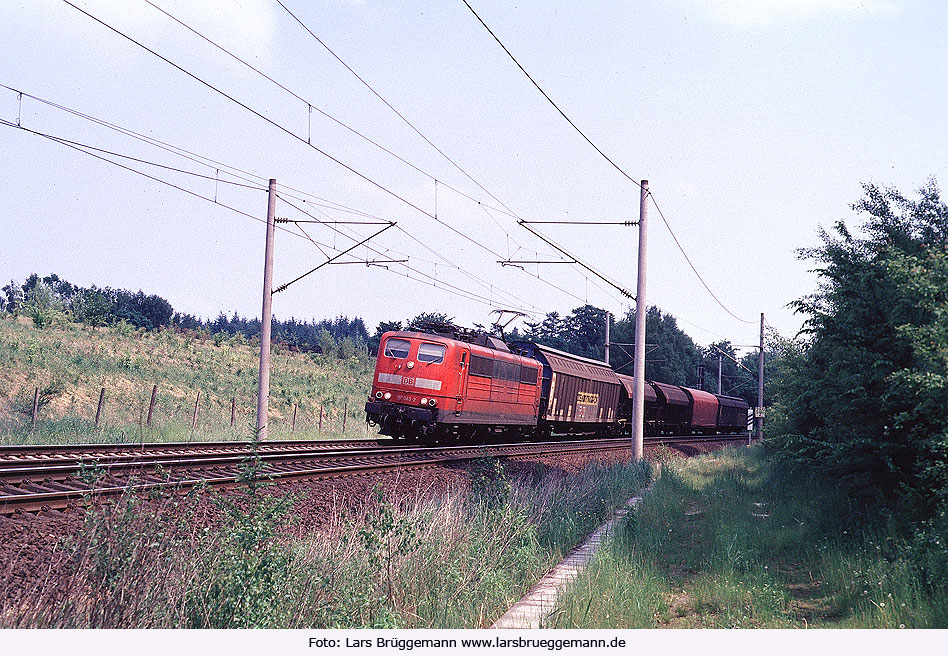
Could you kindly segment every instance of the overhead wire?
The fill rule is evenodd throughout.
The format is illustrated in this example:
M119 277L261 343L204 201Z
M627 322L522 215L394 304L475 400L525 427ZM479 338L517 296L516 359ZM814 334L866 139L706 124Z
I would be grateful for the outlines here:
M486 289L497 289L484 280L460 267L438 251L433 249L429 246L406 231L400 226L396 225L395 229L403 234L423 248L429 251L441 259L451 267ZM526 304L531 307L536 311L536 306L531 303L508 292L502 291L502 295L506 296L520 303ZM282 200L290 206L305 215L315 218L308 212L302 208L291 203L284 198ZM392 252L407 256L407 254L395 250L387 249L384 253L372 247L370 249L380 255ZM419 271L415 270L418 274L423 274Z
M115 161L103 156L106 154L123 159L205 179L214 179L206 175L101 148L28 128L22 125L0 118L0 125L14 128L46 139L96 158L100 160L205 201L213 203L238 214L265 224L266 220L211 197ZM455 295L490 306L490 301L488 297L475 294L455 285L441 281L440 285L425 281L426 273L411 268L420 278L411 278L417 282L438 288ZM328 260L333 257L323 252L323 248L333 248L314 239L297 225L303 235L278 225L276 229L299 238L309 240ZM224 183L259 191L266 191L265 187L236 183L229 181L219 181ZM330 220L326 222L338 232L338 228L331 225L341 223ZM78 113L63 106L57 108ZM16 90L1 84L0 86L12 91ZM24 92L17 92L32 98L36 98ZM219 162L220 166L229 166ZM208 159L198 155L197 158ZM344 235L354 240L350 235Z
M63 0L64 3L118 35L127 40L198 82L295 139L307 145L328 159L420 213L434 220L473 244L487 251L496 257L502 257L500 254L461 232L449 224L439 219L402 196L313 144L305 140L294 132L210 83L135 39L90 13L79 7L69 0Z
M427 178L437 182L436 177L339 119L324 110L253 65L211 39L199 31L149 0L142 0L149 5L211 45L278 87L324 117L381 150ZM478 203L482 202L454 186L441 181L442 185L461 196ZM513 216L508 208L504 208L506 212ZM477 185L477 181L469 177ZM494 207L496 211L504 211ZM486 189L480 188L489 194Z
M435 184L436 194L439 180L378 143L317 107L295 92L190 26L149 0L143 0L148 4L207 42L269 81L318 112L419 172L433 180ZM413 130L440 154L471 181L507 210L504 215L520 218L441 150L413 125L404 115L399 112L308 28L287 8L281 5L312 36L361 82ZM511 237L488 211L489 208L500 211L441 181L441 185L477 203L510 240ZM451 226L438 220L437 209L431 217L460 236L479 245L493 255L500 255ZM561 292L566 291L537 275L537 278ZM577 296L569 294L579 300L584 300ZM600 285L593 283L601 290Z
M720 307L732 317L740 322L750 324L756 323L755 321L747 320L738 316L722 303L715 293L713 292L699 273L672 230L663 212L651 192L649 195L659 215L692 271L694 272L705 289Z
M482 185L462 168L449 156L435 144L408 119L321 39L297 16L281 1L281 0L277 0L278 4L321 46L400 119L421 138L466 177L508 211L507 215L522 221L522 218ZM562 289L537 276L542 281L562 292ZM582 301L581 297L571 294L570 296ZM510 234L501 227L507 237L511 238ZM593 282L596 287L603 291L602 287ZM584 265L588 270L592 271L591 267ZM484 206L481 202L477 204Z
M88 147L84 144L28 128L5 119L0 119L0 125L13 128L40 137L95 158L107 163L210 203L217 205L235 213L258 222L266 224L266 220L228 204L182 186L117 162L93 151L106 152L102 149ZM490 299L448 283L435 284L425 281L426 273L411 269L422 278L415 278L401 273L416 282L437 288L448 293L488 306L492 305ZM307 235L302 235L278 225L276 229L299 238L319 244ZM165 168L160 164L137 158L127 158ZM330 248L327 244L321 245ZM120 154L115 156L124 157Z
M232 166L138 132L95 116L38 96L1 84L0 88L6 89L17 94L53 108L93 123L174 154L189 160L217 170L222 170L232 177L249 182L259 180L262 185L266 185L268 179Z
M380 190L419 212L434 219L431 214L402 196L337 158L326 151L307 141L288 128L222 90L135 39L97 17L77 6L69 0L61 0L66 4L95 21L101 25L153 55L194 80L241 107L247 111L275 127L289 136L307 145L322 155Z
M390 195L420 213L430 218L459 236L496 257L503 257L493 250L395 192L315 145L305 140L294 132L191 72L118 29L72 3L70 0L62 0L68 5L103 26L146 51L215 92L277 128L288 135L305 144L319 153L382 191Z
M0 119L5 125L19 128L38 136L45 137L65 145L71 145L98 152L142 164L215 182L258 191L267 191L266 187L220 179L215 177L132 156L68 139L26 128L20 125L15 125L3 119Z
M517 217L516 213L495 196L468 173L449 156L435 144L361 76L321 39L295 14L280 0L275 1L321 46L344 67L363 85L384 104L403 122L456 169L485 193L499 204L512 216Z
M27 128L5 119L0 119L0 124L9 127L29 133L78 151L161 184L168 186L193 196L220 206L251 219L263 223L267 221L258 217L182 186L157 177L110 159L109 158L86 149L84 144L60 138L56 136ZM286 231L292 234L297 234L290 231Z
M17 94L19 98L26 97L45 105L96 124L201 165L211 167L212 163L216 171L222 171L235 178L247 181L260 180L258 185L246 185L177 168L103 149L78 142L72 142L64 138L24 128L24 130L65 144L69 142L82 147L100 151L111 155L170 170L227 184L265 191L267 178L257 175L234 166L157 139L53 101L1 84L0 88L6 89ZM299 194L320 200L329 209L350 213L373 219L378 222L385 222L386 220L375 215L328 200L285 184L278 184L278 188L288 189ZM296 226L313 245L322 253L321 245L331 249L331 246L317 242L297 225ZM479 281L487 288L487 283L466 272L463 273ZM299 236L298 234L279 226L280 230ZM285 192L281 194L297 198L292 194ZM222 203L217 203L230 209L237 210ZM263 221L259 217L248 215L256 220ZM446 260L456 268L463 272L461 268ZM296 198L305 204L306 199ZM214 200L207 197L200 196L206 200ZM21 127L19 123L14 127ZM346 236L354 239L350 234ZM324 257L330 257L324 253Z
M504 44L474 9L467 0L461 0L479 22L540 93L583 139L591 146L611 165L623 176L641 189L643 185L631 176L591 140L543 89ZM741 322L751 324L756 322L741 318L725 306L711 290L691 261L661 210L658 206L650 190L647 194L652 197L652 201L674 241L692 270L717 303L731 316Z

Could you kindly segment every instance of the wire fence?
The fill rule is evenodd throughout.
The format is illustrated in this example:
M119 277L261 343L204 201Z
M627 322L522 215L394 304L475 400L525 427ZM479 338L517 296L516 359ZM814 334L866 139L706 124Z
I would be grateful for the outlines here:
M159 384L154 384L135 401L111 394L107 387L100 387L96 402L84 407L73 400L68 412L52 411L48 399L39 386L34 387L31 406L19 408L19 428L31 434L42 432L44 423L60 421L69 415L96 430L112 427L136 430L142 440L155 430L172 428L176 434L184 431L193 436L197 433L243 431L247 425L256 425L256 398L243 398L235 394L228 398L198 390L184 396L179 388L172 393L162 394ZM275 429L282 435L314 435L329 437L370 433L360 404L345 399L338 402L323 402L303 401L281 404L271 408L268 429Z

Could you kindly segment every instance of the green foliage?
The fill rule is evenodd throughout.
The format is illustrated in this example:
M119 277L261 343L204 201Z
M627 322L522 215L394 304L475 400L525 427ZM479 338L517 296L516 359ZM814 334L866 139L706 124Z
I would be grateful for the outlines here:
M242 439L241 428L231 428L231 399L236 398L236 424L243 426L255 409L259 352L234 336L223 340L220 347L171 330L147 332L122 322L103 330L90 330L72 325L39 329L24 322L0 321L0 443L44 443L169 441ZM341 435L343 407L348 406L347 436L367 437L365 425L359 420L374 365L363 351L358 349L347 360L325 359L317 354L286 353L271 356L271 410L270 435L275 439L316 439ZM91 431L101 387L106 387L106 406L98 431ZM139 420L145 421L153 385L159 386L150 424L139 431ZM34 431L31 426L33 395L37 385L41 390L38 420ZM197 429L192 438L190 426L197 391L202 392ZM294 405L298 405L296 431L290 432ZM317 430L321 404L324 414L321 431Z
M216 550L207 554L204 561L209 583L203 595L191 599L188 610L191 626L205 628L273 628L287 625L289 609L275 593L285 587L290 577L291 555L278 538L279 531L287 522L293 498L263 495L260 490L267 485L266 467L260 456L260 432L256 431L249 443L250 453L239 468L237 481L246 485L247 496L243 499L233 500L225 497L217 499L217 503L224 513L226 530L222 532L216 544Z
M562 628L789 628L793 627L942 628L948 625L945 531L944 518L921 526L915 535L903 538L886 518L870 514L832 480L771 460L762 448L725 451L666 463L661 476L636 511L632 521L620 528L561 602L562 613L553 620Z
M697 386L697 367L701 360L701 354L691 338L678 327L676 317L663 312L653 305L646 312L646 336L647 344L645 368L646 379L678 385ZM611 334L611 340L616 343L634 344L635 322L635 311L631 308L624 318L616 322ZM632 375L632 347L623 348L613 347L611 351L611 364L615 370L628 375Z
M57 381L53 381L40 389L36 399L37 412L41 413L46 406L53 400L61 396L64 390L63 385ZM32 417L35 391L25 387L18 396L14 405L21 414L27 417Z
M329 331L323 328L319 333L318 343L321 353L327 358L336 358L337 354L337 345L335 340Z
M896 191L865 184L866 197L853 208L865 218L861 227L864 237L856 237L842 221L835 225L837 236L822 232L823 245L800 253L818 262L821 281L818 291L794 304L808 316L805 326L806 342L797 350L786 355L776 389L786 411L780 418L777 447L787 457L828 473L865 500L906 503L919 517L929 517L948 502L948 413L948 309L948 210L933 180L920 190L918 201L909 200Z
M34 324L38 328L61 325L65 324L68 320L63 308L62 302L56 297L52 290L47 284L40 282L32 287L22 307L22 313L31 318Z
M483 461L490 483L469 492L461 488L431 499L376 490L374 499L362 507L330 508L320 531L302 535L286 530L291 500L260 488L267 473L257 457L245 461L240 478L248 484L245 494L208 502L205 492L151 499L127 496L118 503L90 509L84 529L69 546L74 559L68 571L55 573L24 596L0 585L0 626L63 628L311 628L481 627L489 625L610 511L638 489L647 473L641 466L591 467L575 476L555 473L533 480L520 480L502 472L497 461Z
M378 585L385 590L389 610L394 614L396 610L396 586L402 587L403 583L398 575L402 563L413 554L419 544L416 528L410 520L403 516L397 516L395 507L387 500L382 488L378 486L374 488L376 506L357 533L367 557L368 564L376 573Z
M107 325L109 318L109 314L112 308L112 302L104 293L93 286L92 288L83 290L74 297L72 303L72 310L75 320L91 327L97 327Z
M253 495L243 504L223 499L218 501L227 518L227 530L221 534L215 544L216 552L205 553L206 589L201 596L192 598L188 608L189 624L196 628L273 628L286 626L290 622L289 609L277 593L285 588L290 576L291 555L277 538L279 529L288 521L287 514L292 504L292 499L263 495Z
M22 288L15 280L11 280L9 284L4 286L1 291L3 292L4 296L3 310L11 314L15 317L19 315L24 298Z
M484 457L474 463L471 472L471 483L472 491L490 506L508 503L511 492L511 484L500 461L496 458Z
M440 323L449 323L453 321L453 318L442 312L424 312L417 315L406 323L410 327L414 325L427 322Z

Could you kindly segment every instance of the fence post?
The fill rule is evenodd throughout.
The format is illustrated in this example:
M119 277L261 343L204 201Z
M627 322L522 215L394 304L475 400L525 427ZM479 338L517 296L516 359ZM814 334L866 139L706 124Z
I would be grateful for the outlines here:
M342 432L343 436L345 434L346 426L347 404L347 401L344 405L344 410L342 426Z
M152 421L153 409L155 404L158 387L157 384L155 384L152 391L151 398L148 411L147 420L147 425L151 427Z
M144 410L144 402L142 401L140 408L139 428L140 438L140 442L143 446L144 441L143 432Z
M106 389L102 386L100 393L96 414L95 419L95 426L98 427L104 403L104 398Z
M322 434L322 423L323 419L324 407L322 403L320 405L320 410L318 424L318 432Z
M201 393L202 392L198 391L194 408L191 427L192 437L196 428L198 416L199 400L200 402Z
M293 409L292 427L290 431L295 432L297 415L298 404L294 404Z
M233 428L235 424L236 414L236 398L232 396L231 411L231 419L230 424Z
M36 425L38 412L39 391L38 387L35 387L33 406L32 415L32 419L31 432L34 430Z

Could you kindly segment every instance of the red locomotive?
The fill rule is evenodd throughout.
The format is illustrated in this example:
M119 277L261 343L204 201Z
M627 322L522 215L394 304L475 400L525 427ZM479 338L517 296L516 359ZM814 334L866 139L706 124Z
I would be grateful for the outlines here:
M380 426L380 433L398 438L409 437L467 439L493 433L505 433L519 436L533 433L536 429L540 392L540 364L536 361L513 354L501 340L486 335L466 334L449 335L414 332L387 332L381 338L371 396L366 406L367 420ZM466 336L469 341L456 338Z
M388 332L381 339L370 398L366 405L367 421L379 426L379 433L397 438L418 438L445 442L481 440L493 436L514 440L560 433L615 435L631 432L633 378L616 374L607 364L529 342L506 343L497 337L465 330L449 324L431 324L419 327L424 331ZM746 429L747 403L740 399L658 382L645 382L645 429L647 434L694 433L708 434L739 433Z

